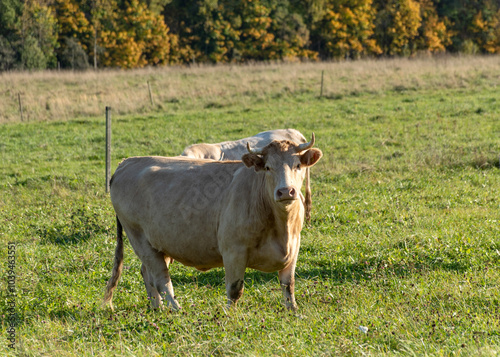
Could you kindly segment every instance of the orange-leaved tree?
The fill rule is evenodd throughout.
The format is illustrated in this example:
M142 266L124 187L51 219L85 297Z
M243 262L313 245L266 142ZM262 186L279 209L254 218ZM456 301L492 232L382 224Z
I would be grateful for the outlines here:
M56 14L59 31L58 35L59 39L58 58L62 66L75 68L75 63L80 63L76 68L88 68L88 55L91 51L94 32L89 20L87 18L83 9L76 0L55 0L53 4Z
M374 39L374 28L375 10L372 5L372 0L345 0L343 1L329 1L326 6L326 12L321 22L316 24L322 43L322 53L328 57L347 58L358 58L364 55L380 54L382 51Z
M235 48L240 39L240 32L234 27L241 23L229 9L225 8L223 2L216 4L211 4L208 2L200 3L198 15L202 22L197 34L199 39L198 43L199 53L198 60L209 61L213 63L228 62L235 60Z
M451 34L446 25L448 21L447 17L439 18L436 9L434 0L418 0L420 7L420 12L422 20L421 26L419 29L419 35L417 41L417 46L419 50L425 50L431 52L441 52L445 51L447 46L451 43Z
M147 8L146 4L141 3L137 0L126 1L124 10L117 7L115 11L111 14L106 14L105 21L101 21L102 30L100 35L99 44L104 50L101 62L104 66L127 68L143 67L147 65L158 65L167 64L176 60L171 57L171 43L176 41L175 36L169 34L169 29L165 24L162 16L154 13Z
M275 37L271 30L271 8L266 6L263 1L257 0L240 0L238 12L241 18L240 37L241 40L239 50L243 59L254 59L259 60L276 59L280 57L275 45Z
M484 1L481 7L474 16L470 28L471 31L474 35L474 41L480 49L482 51L488 53L500 53L500 9L496 2L490 0L488 1Z
M241 25L238 29L240 32L240 42L237 47L242 60L280 60L285 59L290 60L306 57L316 59L317 53L308 49L309 33L301 15L293 10L287 1L240 0L235 10L238 14L241 21Z
M420 12L420 4L414 0L391 0L387 1L377 0L377 10L375 33L376 39L384 54L391 55L408 55L412 53L416 50L416 43L415 43L422 20Z

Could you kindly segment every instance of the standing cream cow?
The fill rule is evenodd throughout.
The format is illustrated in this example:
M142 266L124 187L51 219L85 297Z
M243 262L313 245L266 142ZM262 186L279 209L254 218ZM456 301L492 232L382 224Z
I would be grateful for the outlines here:
M321 150L314 148L314 133L309 143L297 144L290 141L273 141L260 150L254 151L247 147L248 152L241 157L242 161L220 161L175 157L134 157L124 160L118 167L112 178L110 190L112 203L117 216L117 243L112 277L108 282L104 301L110 303L123 268L123 230L125 231L134 250L143 263L141 270L153 308L158 308L164 299L174 309L180 308L174 294L169 272L169 264L175 260L183 264L205 271L215 267L224 267L228 305L235 304L243 292L245 271L247 267L266 272L278 271L286 307L293 310L297 308L294 295L294 275L300 243L300 235L304 214L304 206L299 194L305 175L305 169L315 164L322 156Z
M234 141L229 141L213 144L205 144L207 143L196 144L186 147L181 155L193 158L220 160L240 160L243 155L247 152L247 144L256 149L260 149L274 140L288 140L298 144L306 143L307 141L303 135L298 131L294 129L276 129L278 130L265 131L253 136ZM312 201L310 183L310 170L306 167L305 190L305 220L310 223L312 206Z

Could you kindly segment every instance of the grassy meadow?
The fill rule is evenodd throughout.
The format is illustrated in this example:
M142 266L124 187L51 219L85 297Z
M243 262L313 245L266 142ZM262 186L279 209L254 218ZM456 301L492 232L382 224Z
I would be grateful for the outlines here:
M0 244L0 314L1 320L0 355L25 356L168 356L250 355L263 356L369 355L496 356L500 353L500 57L445 57L428 59L180 68L94 73L0 73ZM312 131L324 156L312 171L313 206L312 223L304 227L296 274L297 314L284 310L277 275L246 270L244 294L235 310L225 311L224 269L202 273L174 262L170 271L181 311L150 311L140 272L140 262L126 241L124 272L114 296L115 311L101 307L101 299L112 269L115 244L115 221L109 197L105 192L105 144L104 105L113 107L113 170L122 158L139 155L177 155L189 144L237 139L270 129L294 127L309 137ZM17 341L15 351L8 347L9 318L7 288L8 242L15 242ZM28 121L20 122L16 96L22 91ZM149 102L147 79L153 87L155 105ZM324 96L319 98L321 70L325 78Z

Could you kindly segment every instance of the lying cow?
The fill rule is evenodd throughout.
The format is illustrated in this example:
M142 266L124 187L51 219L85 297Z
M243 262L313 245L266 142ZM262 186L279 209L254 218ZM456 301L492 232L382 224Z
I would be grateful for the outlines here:
M247 144L256 149L260 149L274 140L288 140L298 144L307 142L304 136L298 131L294 129L279 129L262 132L254 136L234 141L229 141L213 144L205 144L207 143L196 144L186 147L181 155L193 158L220 160L240 160L243 155L247 152ZM305 190L305 217L307 222L310 222L311 217L312 201L310 183L310 170L306 167Z
M286 307L293 310L297 308L294 295L294 274L300 243L300 235L304 214L304 206L299 194L305 174L305 169L315 164L322 156L322 151L313 147L315 139L313 134L310 143L296 144L290 141L274 141L260 150L254 151L247 147L248 152L242 156L242 161L215 161L178 157L174 158L158 157L134 157L123 160L112 177L110 190L112 203L117 217L117 242L113 272L107 286L104 301L110 303L123 268L123 231L124 229L134 250L143 263L141 269L148 295L154 308L159 308L164 299L174 309L180 308L174 294L169 274L169 264L175 260L203 271L216 267L224 266L228 306L235 304L242 294L244 285L244 274L247 267L266 272L278 271Z

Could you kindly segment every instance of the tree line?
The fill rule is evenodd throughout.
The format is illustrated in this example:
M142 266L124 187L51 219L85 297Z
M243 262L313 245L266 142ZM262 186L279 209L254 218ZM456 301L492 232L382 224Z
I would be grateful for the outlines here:
M128 68L191 63L221 63L269 60L332 59L351 59L380 56L410 56L420 52L500 53L500 3L495 0L230 0L0 0L0 70L62 68L80 69L110 67Z

